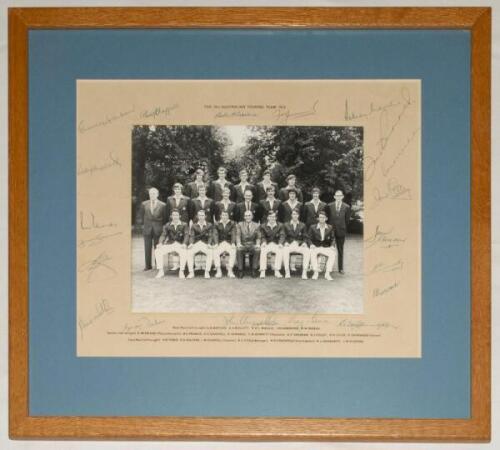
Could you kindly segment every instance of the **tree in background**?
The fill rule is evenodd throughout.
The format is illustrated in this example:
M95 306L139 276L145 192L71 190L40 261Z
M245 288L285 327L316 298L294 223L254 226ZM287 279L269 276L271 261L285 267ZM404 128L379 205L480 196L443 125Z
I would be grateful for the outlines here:
M286 126L264 127L250 127L249 134L243 147L229 157L227 151L231 143L224 127L206 126L141 126L134 127L132 134L132 181L133 219L139 203L148 198L147 190L153 186L159 189L161 199L166 199L172 192L173 183L179 182L184 185L193 179L193 174L197 168L203 168L208 178L215 179L218 166L223 165L228 169L228 179L234 183L238 183L239 169L246 168L252 182L260 181L264 169L271 169L273 181L284 187L288 175L293 173L297 178L297 184L304 191L305 199L309 200L312 187L317 186L322 190L322 200L330 202L336 189L344 190L346 202L352 203L363 199L363 127Z
M160 198L164 200L172 193L172 185L178 181L184 185L193 179L193 174L197 168L203 168L205 172L214 175L218 166L223 165L225 148L228 144L227 137L222 128L211 126L152 126L142 125L133 127L132 136L132 187L133 213L134 218L137 205L142 201L148 198L148 188L155 186L160 192Z
M275 127L254 127L240 158L241 165L252 167L261 172L266 168L270 168L273 173L273 179L281 186L285 185L286 176L292 173L296 175L298 185L307 193L315 186L319 186L323 193L322 198L330 202L336 189L342 189L350 203L363 198L363 127L325 127L317 126L313 127L299 126L292 127L278 126Z

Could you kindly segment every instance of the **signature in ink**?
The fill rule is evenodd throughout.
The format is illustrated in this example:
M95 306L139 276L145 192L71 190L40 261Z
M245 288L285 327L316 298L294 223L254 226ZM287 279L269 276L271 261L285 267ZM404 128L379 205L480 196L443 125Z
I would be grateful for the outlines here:
M92 175L96 172L100 172L109 169L113 167L121 167L122 165L119 159L114 156L111 151L108 155L109 160L100 164L93 163L88 166L79 166L77 171L77 175Z
M91 316L84 319L79 317L78 324L81 338L83 341L85 329L94 324L97 320L105 315L112 313L114 309L109 303L107 299L103 299L95 305L95 312Z
M98 257L85 263L81 265L78 271L86 274L87 275L86 279L87 283L98 281L103 281L114 278L117 274L116 270L108 263L113 259L105 252L101 252Z
M393 228L387 231L385 231L377 224L374 234L364 240L365 244L365 248L370 248L378 244L382 248L388 248L400 246L406 242L406 238L401 238L393 236Z
M307 110L298 112L292 112L288 109L280 110L275 111L274 114L278 122L283 124L287 124L289 119L294 118L292 119L315 115L317 111L316 111L319 100L316 100L313 104L311 108Z
M373 190L373 196L374 202L373 208L379 206L382 201L387 200L411 200L412 198L411 190L407 187L399 183L398 179L392 178L387 181L385 188L383 190L376 187Z
M404 265L403 261L404 260L400 259L395 262L391 263L379 263L375 264L369 273L369 274L382 273L392 272L396 271L400 271L403 269Z
M401 100L399 103L401 108L394 121L391 121L389 115L389 110L385 109L380 112L379 119L379 140L377 141L378 151L374 156L368 154L365 158L365 178L367 181L371 179L375 172L376 167L386 153L387 148L391 138L401 122L407 111L414 103L410 96L409 91L404 87L401 92Z
M86 215L83 211L80 211L80 228L83 230L99 229L102 228L115 227L118 225L114 222L104 223L99 223L96 218L94 213L92 212Z
M113 233L99 233L96 235L90 238L86 239L80 239L78 243L78 247L81 248L92 247L97 245L101 243L105 240L112 237L122 234L122 232L117 232Z
M85 133L89 131L93 130L97 128L108 126L134 113L135 111L135 106L133 106L128 110L122 111L108 115L107 115L102 119L96 121L87 125L87 123L83 120L80 121L78 125L78 131L81 133Z
M140 331L148 329L166 322L166 320L153 319L146 317L141 317L135 322L130 324L128 323L124 324L123 331L126 332Z

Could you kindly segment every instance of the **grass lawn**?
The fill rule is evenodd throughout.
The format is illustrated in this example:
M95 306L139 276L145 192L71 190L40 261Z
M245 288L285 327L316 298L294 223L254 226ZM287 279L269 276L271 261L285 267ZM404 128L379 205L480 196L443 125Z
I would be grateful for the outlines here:
M197 272L195 278L182 280L178 278L178 271L169 271L163 279L155 279L156 270L144 272L144 250L142 237L134 236L132 240L132 274L133 312L218 313L269 313L274 312L297 313L347 313L358 314L363 312L363 240L361 236L347 237L344 248L344 275L339 274L335 265L332 281L326 281L320 273L320 280L301 280L299 270L289 279L277 279L270 273L263 279L254 279L248 276L242 279L229 279L225 277L221 279L203 279L203 272Z

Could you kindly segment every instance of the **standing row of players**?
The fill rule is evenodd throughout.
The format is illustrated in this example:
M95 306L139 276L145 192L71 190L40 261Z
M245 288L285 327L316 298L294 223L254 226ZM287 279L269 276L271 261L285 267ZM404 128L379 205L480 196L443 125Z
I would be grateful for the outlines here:
M240 172L240 183L234 186L225 178L226 170L221 167L218 171L218 179L208 184L203 181L204 174L201 168L197 170L195 180L184 187L179 183L174 184L172 196L164 203L158 199L158 191L155 187L149 190L150 199L141 204L138 220L142 225L145 247L145 270L152 270L152 250L176 242L188 249L201 240L213 250L215 246L225 242L230 244L233 249L238 246L237 230L240 229L240 234L245 235L243 224L249 219L253 232L254 247L260 247L262 243L267 246L267 239L262 237L262 230L272 221L284 224L283 237L276 238L272 243L285 247L298 241L286 237L285 229L289 223L299 223L304 230L306 236L300 243L299 248L311 245L311 226L321 223L320 216L324 216L324 223L328 222L333 238L332 242L324 242L322 246L333 246L337 248L339 273L343 273L343 249L350 213L350 207L342 201L343 195L341 191L335 192L334 201L328 204L320 200L320 189L312 188L312 200L304 204L301 190L296 187L294 174L287 177L287 186L278 190L277 184L271 181L270 171L264 172L262 181L255 186L247 182L248 174L245 169ZM227 221L235 224L235 239L222 239L214 237L217 227L227 215ZM187 226L187 232L180 237L167 236L166 230L173 222L177 223L175 229ZM194 234L197 227L193 226L199 222L200 212L203 217L202 239L198 239ZM257 271L257 259L253 257L253 269ZM187 251L184 258L189 269L189 260ZM324 238L323 226L319 235ZM213 198L206 196L208 191ZM214 259L217 269L217 260L214 255ZM258 230L259 240L255 237ZM167 220L171 221L164 227ZM177 215L179 220L173 220ZM279 198L275 197L279 191ZM281 231L276 234L281 236Z
M247 182L248 173L245 169L240 172L241 182L235 186L225 179L226 169L218 168L219 178L211 183L203 183L203 172L200 168L196 173L196 180L188 184L185 189L180 183L175 183L173 187L173 194L167 200L163 212L167 219L171 217L171 212L175 209L179 211L182 222L191 224L197 220L197 212L202 209L205 211L206 222L213 223L220 221L222 211L228 211L230 221L243 221L245 211L250 210L253 215L253 221L265 223L269 211L274 211L277 215L277 220L283 223L291 221L291 213L294 209L299 211L299 219L308 227L317 222L318 211L326 210L330 224L332 218L327 204L320 200L320 191L317 187L312 190L312 200L304 204L302 191L295 186L295 175L287 176L287 186L281 189L271 180L269 171L264 172L264 179L255 186ZM142 216L145 208L149 202L145 201L142 205L140 216Z

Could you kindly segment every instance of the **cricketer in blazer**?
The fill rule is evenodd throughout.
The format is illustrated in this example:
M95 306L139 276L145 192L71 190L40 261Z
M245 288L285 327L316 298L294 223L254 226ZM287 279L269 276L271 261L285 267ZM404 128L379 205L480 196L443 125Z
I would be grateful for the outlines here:
M338 266L339 272L343 273L343 252L345 239L350 218L350 206L342 201L337 211L337 202L335 201L328 204L326 210L328 218L328 223L334 228L334 232L338 255Z
M171 214L174 209L177 209L179 212L181 222L188 223L190 219L190 199L186 196L182 196L178 201L174 196L170 196L167 200L166 207L167 205L167 216L169 221Z
M162 234L159 241L161 244L166 245L172 244L176 242L187 246L189 242L189 228L188 224L181 221L176 227L172 221L164 225Z
M153 200L147 200L142 202L139 210L138 221L142 226L142 232L144 240L145 256L145 270L152 270L152 252L153 248L156 248L163 230L163 226L168 220L166 204L157 199L154 202L154 209L152 206Z
M308 229L312 225L318 223L318 216L321 211L324 211L327 205L320 200L316 206L313 201L309 201L304 205L303 210L303 220Z
M326 225L324 235L324 240L321 239L321 232L318 224L312 224L309 228L309 240L310 244L316 247L331 247L335 245L335 238L334 234L333 227L327 224Z
M283 225L285 238L285 242L290 243L296 241L300 246L304 243L310 246L310 240L309 236L308 231L305 224L301 222L298 222L294 229L293 222L288 222Z

